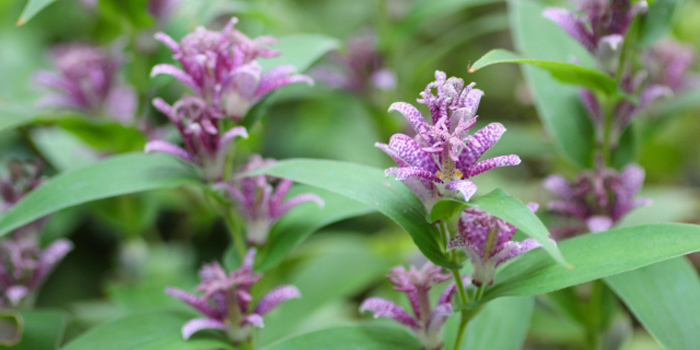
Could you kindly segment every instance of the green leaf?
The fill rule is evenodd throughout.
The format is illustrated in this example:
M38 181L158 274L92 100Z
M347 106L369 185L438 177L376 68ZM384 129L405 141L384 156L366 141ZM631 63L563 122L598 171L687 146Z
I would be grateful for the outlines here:
M646 15L641 18L641 26L638 38L638 44L643 47L649 47L668 33L676 8L682 7L683 0L656 0L652 2L651 1Z
M296 182L310 185L340 194L369 206L385 215L397 223L409 233L418 247L425 256L436 264L448 268L454 268L458 266L451 261L438 242L439 233L436 227L425 220L427 214L423 205L417 197L402 183L393 179L385 179L384 170L352 163L327 160L294 159L279 162L275 164L243 175L262 173L290 179Z
M19 18L16 23L19 27L20 26L26 23L33 17L46 7L57 0L28 0Z
M551 60L526 58L516 53L507 50L499 49L494 49L487 53L469 67L469 72L472 73L484 67L496 64L510 63L511 64L528 64L539 68L548 72L555 78L561 82L584 87L590 90L599 92L608 96L614 96L617 92L617 85L614 79L604 73L597 70L583 67L578 65Z
M696 331L700 322L700 280L694 267L684 256L651 265L635 270L606 278L605 281L630 309L636 317L664 348L671 349L700 349L700 333Z
M20 342L7 349L19 350L56 349L62 341L67 322L67 315L64 311L44 310L34 310L32 311L22 311L21 314L24 325L23 333Z
M186 184L199 184L199 179L192 167L169 155L161 154L150 155L138 153L116 156L95 164L56 176L27 195L0 219L0 236L44 216L65 208L99 199L143 191L162 188L171 188Z
M13 310L2 310L0 313L0 345L9 346L17 344L22 336L23 328L23 321L19 313Z
M25 108L17 106L10 106L4 105L0 107L0 132L18 127L26 124L32 122L35 118L36 112L29 108Z
M650 224L616 229L594 234L587 234L560 242L559 247L562 253L575 268L571 270L557 264L541 251L535 250L513 260L496 275L496 282L485 294L485 299L514 295L535 295L549 292L629 271L679 256L700 250L700 226L684 224Z
M489 350L493 349L506 350L517 350L522 349L528 330L534 307L534 297L507 297L490 302L485 307L468 325L460 348L464 350ZM459 317L453 317L447 325L446 334L450 334L446 341L445 349L452 349L456 330Z
M326 329L297 336L282 340L262 349L264 350L302 350L313 349L336 350L408 350L413 349L417 350L421 348L417 339L404 330L396 327L374 326L346 326Z
M580 101L577 88L560 82L545 72L529 66L522 66L523 73L534 94L537 111L543 123L552 137L556 146L566 159L580 168L591 167L593 162L594 137L592 125ZM546 5L527 0L509 0L509 11L512 35L516 48L526 56L542 58L566 63L573 56L580 60L583 67L592 67L592 59L582 46L571 38L559 27L541 15Z
M417 0L412 3L410 12L404 22L407 27L406 31L413 31L414 29L419 27L427 21L437 20L447 15L453 14L462 10L473 7L496 3L502 0L444 0L437 2L429 0Z
M60 350L132 350L155 349L181 350L198 349L236 349L214 331L198 333L188 340L184 340L181 333L181 327L192 317L188 314L170 311L158 311L131 315L97 327L88 331L65 346Z
M299 73L304 72L317 60L330 51L338 48L340 44L337 39L318 34L293 34L281 38L277 44L272 48L282 51L281 55L271 58L259 60L264 72L280 65L293 65Z
M553 242L549 240L549 231L539 219L528 207L515 197L510 196L501 189L497 189L485 195L474 197L468 202L451 198L438 201L431 212L431 219L436 220L436 218L443 219L453 217L445 215L453 215L468 207L476 208L489 213L517 227L520 231L537 240L550 255L558 262L564 265L568 265L566 261L557 247Z
M98 119L77 115L79 116L67 116L56 118L40 118L39 121L58 125L65 130L73 134L86 143L100 150L107 150L119 153L133 151L142 150L146 142L146 139L142 132L133 126L128 126L118 122L102 118Z

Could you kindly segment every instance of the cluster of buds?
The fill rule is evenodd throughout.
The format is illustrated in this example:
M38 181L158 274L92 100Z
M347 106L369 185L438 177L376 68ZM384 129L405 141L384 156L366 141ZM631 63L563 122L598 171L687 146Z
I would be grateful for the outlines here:
M384 90L393 90L396 85L396 77L394 72L385 67L383 56L378 51L376 35L372 32L368 31L352 37L348 39L345 52L334 51L328 55L330 63L314 67L311 76L331 87L358 93L366 92L373 89Z
M428 106L430 111L431 122L427 122L417 108L407 102L398 102L391 105L389 111L395 110L402 113L417 133L415 139L399 133L391 137L389 144L375 144L381 149L391 156L399 166L385 170L387 175L394 174L418 195L428 209L440 198L461 194L467 201L476 191L476 185L467 179L496 167L513 166L520 163L520 158L516 155L500 156L480 161L480 157L498 141L506 129L499 123L491 123L472 135L468 135L468 131L476 122L477 117L476 113L483 91L474 88L474 83L465 86L464 80L453 77L447 79L444 72L436 71L436 80L428 85L417 101ZM436 89L438 95L433 95L432 89Z
M598 170L589 170L581 172L575 181L570 182L560 175L553 175L546 178L544 183L545 187L556 195L559 199L549 202L548 208L562 218L564 225L552 231L557 237L567 237L589 232L593 233L608 230L631 210L637 207L650 204L650 200L646 198L637 198L636 196L643 183L644 177L644 170L635 165L629 165L621 171L609 168L602 168Z
M251 286L258 282L263 275L253 272L253 264L256 253L255 249L250 249L246 255L240 268L227 274L217 262L206 264L202 267L199 274L201 282L195 290L204 293L200 296L196 295L175 287L167 287L166 292L173 297L180 300L196 309L207 317L193 319L187 322L182 328L182 334L185 340L198 331L205 329L216 329L225 330L232 343L237 344L251 340L253 327L263 327L263 316L282 303L290 299L301 297L300 292L296 287L289 285L278 286L261 298L253 308L251 305L252 297L250 293Z
M233 202L238 212L245 224L248 244L255 246L264 246L267 242L270 230L277 219L296 206L307 201L315 202L319 207L323 207L324 202L318 195L311 193L305 193L299 194L285 201L284 199L293 184L292 180L275 178L263 174L240 178L227 182L220 183L216 186L224 189L227 195ZM253 155L245 166L239 169L238 173L245 173L275 163L274 159L264 159L258 155Z
M41 107L51 107L66 108L93 116L106 116L124 123L133 123L138 102L135 91L120 80L117 73L120 66L120 61L117 55L100 48L83 44L69 44L53 48L51 58L55 71L40 71L35 74L35 82L51 91L38 102Z
M31 307L35 296L43 282L54 268L72 248L71 242L65 239L59 239L43 250L39 244L39 234L42 227L43 219L19 228L0 240L0 308ZM0 179L0 210L4 211L9 209L27 193L41 184L41 166L37 163L23 163L18 161L9 163L9 176Z
M496 268L504 262L540 246L536 240L531 238L520 241L511 240L518 228L490 214L477 209L469 208L462 212L459 223L458 234L453 237L448 244L448 249L463 248L473 267L471 283L477 286L493 284ZM531 203L527 205L533 212L537 210L537 204Z
M457 286L453 283L449 284L438 300L436 307L432 310L428 292L434 284L446 281L452 275L441 273L441 268L427 261L420 270L412 265L408 271L402 266L398 266L392 269L387 277L392 283L395 289L406 293L414 315L409 314L404 308L386 299L375 297L368 298L360 305L360 312L368 310L373 312L375 318L381 316L390 318L409 328L421 342L424 350L439 350L443 347L442 332L443 326L452 313L452 300Z

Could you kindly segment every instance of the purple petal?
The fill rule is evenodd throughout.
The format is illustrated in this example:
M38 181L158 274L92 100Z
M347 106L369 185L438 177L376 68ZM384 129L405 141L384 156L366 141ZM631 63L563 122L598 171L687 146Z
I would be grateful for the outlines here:
M282 215L296 206L304 202L309 201L315 202L320 208L323 208L325 204L322 198L315 194L311 193L304 193L296 196L290 199L280 206L276 208L275 213L276 216L280 216Z
M482 161L473 166L468 169L468 172L465 172L464 176L468 177L472 177L484 172L492 169L497 167L514 166L518 165L521 161L517 155L506 155L492 158Z
M476 192L477 188L475 184L468 180L460 180L458 181L453 181L447 184L445 187L448 190L455 190L460 192L463 196L465 201L469 201L472 195Z
M266 294L258 303L254 311L255 314L264 315L277 306L282 303L290 299L296 298L300 298L301 294L298 289L294 286L290 285L284 285L275 288Z
M563 176L559 175L549 175L543 182L543 186L550 191L563 199L567 199L573 197L573 191L570 185L567 180Z
M642 186L644 180L645 174L644 169L636 165L632 164L625 167L620 174L620 181L627 191L631 193L636 193Z
M126 124L132 121L135 115L136 110L138 106L138 97L133 89L123 85L112 88L105 101L105 108L108 115Z
M580 89L579 94L584 105L594 123L598 125L601 125L603 121L603 117L600 105L598 100L594 94L590 90L584 89Z
M410 166L424 169L432 173L436 173L439 169L433 158L429 153L425 152L421 146L411 137L401 134L396 134L391 137L388 148L384 149L393 159L397 157Z
M51 245L41 252L39 259L39 266L34 283L40 285L43 281L54 268L73 248L72 242L66 239L59 239L52 243Z
M435 174L423 169L414 167L402 167L404 168L393 167L385 170L385 175L387 176L393 173L396 175L397 180L404 180L413 177L439 183L442 182Z
M184 339L188 339L195 333L201 330L208 329L219 329L223 330L227 329L226 324L221 321L215 319L207 318L197 318L189 321L182 327L182 334Z
M247 269L252 271L254 264L255 257L257 253L257 249L253 248L250 248L246 254L244 258L240 268L238 269Z
M491 123L467 138L466 145L460 154L457 166L464 173L466 173L468 168L474 165L484 153L496 144L506 130L502 124L498 123Z
M388 112L395 111L393 110L400 112L408 121L414 129L419 133L421 129L421 125L425 123L425 119L419 111L412 105L408 103L404 102L395 102L389 108Z
M191 76L181 69L169 64L158 64L152 68L150 75L152 77L157 75L162 74L170 75L174 77L186 86L196 93L201 93L201 89Z
M178 43L176 41L166 34L161 32L157 32L154 36L156 40L161 42L173 52L177 54L178 53L180 52L180 48Z
M257 313L253 313L244 317L239 326L243 326L250 325L260 328L264 327L263 317Z
M180 147L165 141L159 140L155 140L147 143L145 147L145 153L158 152L162 152L171 154L184 160L189 162L196 163L195 159L185 150Z
M287 65L285 66L280 66L272 69L264 74L261 79L259 88L256 93L257 96L261 96L266 94L269 92L289 84L300 82L305 82L310 85L315 84L312 78L308 76L299 74L291 75L295 70L294 66Z
M669 97L673 96L673 92L668 86L660 85L653 85L647 88L646 88L641 92L640 97L640 102L639 107L643 108L650 103L660 98L665 97Z
M20 285L11 286L4 291L5 295L13 306L18 306L21 301L29 294L29 290L26 286Z
M401 307L392 302L385 299L374 297L372 297L365 300L360 307L360 312L367 310L374 312L374 317L376 318L382 316L390 318L414 330L420 328L417 321Z
M595 40L593 36L586 27L585 23L572 12L565 9L553 7L544 9L543 16L557 24L566 32L585 47L590 52L594 52L596 48Z
M191 306L204 314L210 318L218 318L221 316L220 313L207 303L207 300L192 294L179 288L168 286L165 293Z
M452 308L450 304L439 304L430 314L427 322L426 333L430 335L441 331L444 325L449 318L452 314Z
M591 233L595 233L605 231L611 228L613 224L613 220L607 216L603 216L597 215L599 216L592 216L586 220L586 224L588 228Z

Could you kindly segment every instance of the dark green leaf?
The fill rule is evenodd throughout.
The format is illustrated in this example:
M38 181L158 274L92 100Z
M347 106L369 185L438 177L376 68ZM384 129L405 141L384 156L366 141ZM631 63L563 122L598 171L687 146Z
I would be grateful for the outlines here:
M181 327L192 317L184 313L168 311L158 311L131 315L97 327L90 330L66 345L62 350L129 350L160 349L176 350L205 349L237 349L227 343L219 333L211 332L200 332L188 340L184 340L181 334Z
M468 204L462 200L455 198L443 198L434 204L429 215L430 215L428 219L430 223L440 220L449 220L457 215L462 211L468 207Z
M700 321L700 280L694 267L684 256L651 265L638 269L606 278L605 281L630 309L636 317L655 338L667 349L700 349L700 333L696 331Z
M336 350L408 350L413 349L417 350L421 348L419 342L405 330L393 327L373 326L348 326L344 327L331 328L319 331L309 333L285 339L264 348L263 350L304 350L313 349Z
M0 312L0 345L9 346L17 344L22 336L23 328L23 321L19 313L13 310L4 310Z
M192 168L170 155L160 154L149 155L137 153L117 156L83 168L61 174L53 178L33 191L18 203L0 219L0 236L10 231L44 216L62 209L95 200L125 194L161 188L171 188L188 183L193 184L199 184L198 177Z
M684 224L650 224L616 229L599 233L584 235L560 242L559 247L562 253L575 268L571 270L553 262L544 252L536 250L513 260L497 274L495 284L486 291L485 298L490 299L502 296L515 295L535 295L549 292L629 271L679 256L700 250L700 226Z
M16 23L18 25L22 25L26 23L33 17L46 7L57 0L28 0L19 18Z
M438 20L444 16L455 13L459 11L467 8L490 4L499 2L502 0L444 0L437 2L429 0L419 0L413 2L410 12L405 20L406 25L412 29L432 20Z
M114 152L125 152L142 150L146 142L146 139L142 132L132 126L128 126L118 122L106 119L94 119L84 116L64 116L66 117L43 119L38 120L58 125L67 131L73 134L86 143L100 150L108 150Z
M668 33L676 8L680 8L684 0L656 0L652 2L651 1L646 15L642 17L641 27L638 38L638 44L641 46L646 47L650 46L663 37Z
M617 85L614 79L602 72L592 69L569 63L560 62L551 60L526 58L516 53L501 49L494 49L487 53L469 67L469 72L472 73L481 68L496 64L510 63L511 64L528 64L539 68L548 72L555 78L561 82L583 87L610 96L614 96L617 92Z
M577 88L557 81L547 73L525 65L522 70L534 94L536 107L543 123L554 140L556 145L566 159L581 168L591 167L593 160L594 139L592 125L580 101ZM568 62L572 55L582 62L584 67L592 67L592 61L588 53L559 27L541 15L546 5L527 0L509 0L509 9L513 40L518 51L530 57L535 57L562 62Z
M385 178L383 170L357 164L326 160L295 159L279 162L271 166L260 169L251 173L264 173L325 189L342 195L367 205L392 219L409 233L418 247L425 256L436 264L449 268L453 268L457 265L451 261L438 242L439 233L436 227L425 220L427 213L422 203L405 185L394 179Z
M21 350L56 349L62 340L67 321L67 316L63 311L40 310L22 311L21 314L24 324L24 330L20 342L8 349Z

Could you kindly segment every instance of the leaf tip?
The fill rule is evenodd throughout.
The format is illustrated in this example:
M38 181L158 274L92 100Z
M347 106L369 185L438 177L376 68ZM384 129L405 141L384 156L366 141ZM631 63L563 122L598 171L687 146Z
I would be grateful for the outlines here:
M478 70L477 68L473 68L471 61L469 61L467 68L468 73L473 73L477 71Z
M17 27L18 26L21 26L25 24L27 22L22 18L18 18L20 19L17 19L15 23Z

